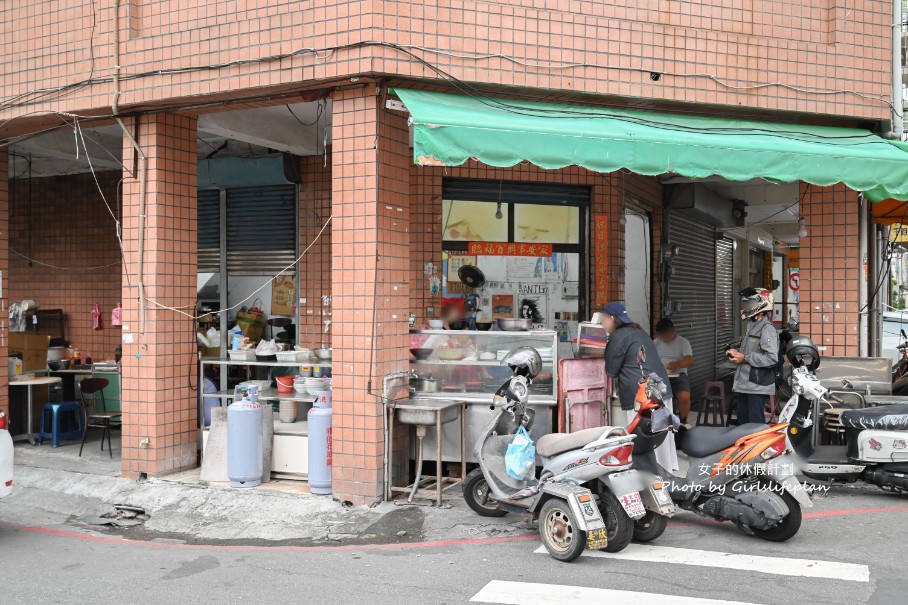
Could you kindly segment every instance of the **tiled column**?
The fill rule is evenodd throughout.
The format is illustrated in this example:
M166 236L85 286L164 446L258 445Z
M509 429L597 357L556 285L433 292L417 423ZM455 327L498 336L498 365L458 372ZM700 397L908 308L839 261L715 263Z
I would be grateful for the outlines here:
M0 411L8 412L9 403L7 362L8 354L8 297L7 293L9 285L9 254L8 250L9 240L9 200L8 163L8 147L0 147Z
M408 132L405 116L378 107L380 99L371 87L365 89L336 92L333 98L332 205L333 298L332 302L334 491L336 499L366 505L383 499L384 449L382 386L384 375L408 369L409 260L409 165Z
M799 263L800 279L800 333L811 337L817 345L826 347L820 354L830 356L859 355L859 344L860 274L862 252L859 244L858 221L859 206L857 193L841 185L819 187L802 183L800 211L806 223L807 236L800 239Z
M124 309L122 381L123 431L122 468L125 476L162 475L197 466L197 413L196 392L198 368L195 356L195 322L187 316L160 306L179 309L191 314L196 300L197 238L196 118L164 114L147 114L129 123L147 160L144 233L140 232L142 188L136 153L129 139L124 137L123 240L125 251L123 282L123 305ZM146 302L143 324L138 291L140 245L144 253L144 283Z

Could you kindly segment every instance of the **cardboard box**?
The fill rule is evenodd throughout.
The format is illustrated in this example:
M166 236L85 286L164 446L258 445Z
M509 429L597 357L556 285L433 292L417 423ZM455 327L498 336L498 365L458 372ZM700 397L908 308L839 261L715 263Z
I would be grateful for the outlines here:
M47 365L47 355L51 336L26 332L22 333L9 333L9 353L21 353L23 362L22 367L24 372L46 369Z

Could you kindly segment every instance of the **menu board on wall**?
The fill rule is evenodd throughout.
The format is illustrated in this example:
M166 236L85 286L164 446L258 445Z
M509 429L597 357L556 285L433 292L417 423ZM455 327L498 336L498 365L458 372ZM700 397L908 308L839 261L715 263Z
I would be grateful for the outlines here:
M596 215L594 218L594 234L595 248L593 256L594 265L593 270L594 274L595 294L596 305L606 305L609 301L608 247L608 227L606 215Z
M296 294L295 281L294 276L284 275L272 279L272 292L271 315L284 316L290 316L294 314Z

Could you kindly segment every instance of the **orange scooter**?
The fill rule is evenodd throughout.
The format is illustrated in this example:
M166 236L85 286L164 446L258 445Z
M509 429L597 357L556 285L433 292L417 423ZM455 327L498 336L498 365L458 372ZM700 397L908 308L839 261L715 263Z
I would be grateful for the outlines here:
M689 456L689 471L685 477L676 476L662 468L656 460L655 451L672 429L671 414L662 402L667 388L658 375L650 374L641 380L635 400L636 417L627 428L628 433L635 435L632 468L659 475L668 483L670 495L677 506L718 521L730 521L745 533L776 542L788 540L798 532L801 524L801 507L813 507L809 495L795 476L801 458L794 453L791 437L799 434L799 428L786 422L771 425L752 423L734 427L694 427L684 434L680 450ZM635 539L648 542L662 533L657 528L646 527L642 519L635 524Z

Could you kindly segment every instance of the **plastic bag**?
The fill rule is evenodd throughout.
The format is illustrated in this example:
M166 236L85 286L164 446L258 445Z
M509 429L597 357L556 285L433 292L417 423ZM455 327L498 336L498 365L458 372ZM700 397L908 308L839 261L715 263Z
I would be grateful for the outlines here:
M517 432L512 442L508 446L505 458L506 473L514 479L526 481L531 480L535 478L535 461L536 449L528 433L524 427L520 427Z
M256 350L256 355L262 356L266 356L275 355L277 351L277 346L275 340L263 340L258 343Z

